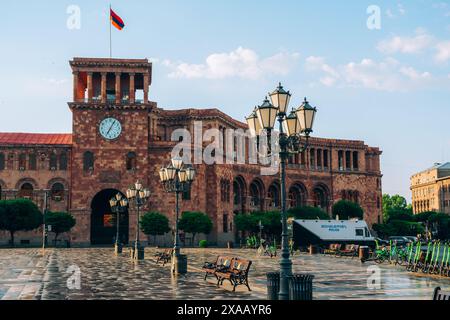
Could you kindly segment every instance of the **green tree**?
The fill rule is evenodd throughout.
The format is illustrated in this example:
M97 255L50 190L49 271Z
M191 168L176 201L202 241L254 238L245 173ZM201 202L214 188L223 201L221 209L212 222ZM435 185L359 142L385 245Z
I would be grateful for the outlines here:
M353 218L363 219L364 215L363 209L361 208L359 204L350 201L344 200L340 200L334 204L332 210L333 218L339 217L339 219L344 220L350 219Z
M235 226L238 231L249 232L256 232L258 231L258 227L257 223L253 217L249 214L237 214L234 220Z
M310 206L304 206L302 207L298 207L292 208L288 210L288 216L293 217L296 219L309 220L315 220L317 219L322 220L326 220L330 219L329 215L326 212L319 208Z
M388 223L391 221L397 220L406 221L411 221L409 222L415 221L415 219L412 211L408 208L401 209L399 208L393 208L389 210L389 213L385 222Z
M31 201L27 199L18 199L14 200L4 200L0 201L0 230L10 231L11 245L14 246L14 234L18 231L30 231L36 229L42 224L43 218L42 214L36 205Z
M75 226L76 222L75 218L69 213L65 212L47 212L45 216L46 225L51 225L51 232L55 234L54 241L55 247L56 245L58 236L62 233L68 232Z
M168 218L164 215L158 212L153 211L146 213L141 217L140 222L140 227L144 234L153 236L155 245L156 243L156 237L159 235L163 235L170 231L169 222Z
M382 201L383 221L387 222L390 218L390 214L393 212L398 212L404 210L408 210L412 212L412 208L408 206L407 201L404 197L397 194L397 195L390 196L389 194L384 194L382 197Z
M179 222L179 228L185 232L192 234L192 243L194 243L195 237L198 233L208 234L211 232L213 225L211 219L205 213L199 212L184 212Z

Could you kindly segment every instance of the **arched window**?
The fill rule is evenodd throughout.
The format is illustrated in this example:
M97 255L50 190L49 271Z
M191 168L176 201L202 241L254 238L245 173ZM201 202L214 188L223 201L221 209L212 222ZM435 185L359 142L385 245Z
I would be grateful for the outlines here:
M19 170L24 171L26 168L26 155L25 153L21 153L19 156Z
M270 200L270 205L272 208L276 208L280 207L280 195L278 185L274 184L273 184L269 187L268 192L268 197Z
M36 170L37 168L37 159L36 154L33 153L29 155L29 165L28 163L29 167L29 170Z
M51 196L52 200L59 201L60 201L63 199L64 195L64 185L60 183L54 183L51 188Z
M33 186L29 183L24 183L20 188L20 189L18 194L19 198L24 198L31 199L33 195Z
M263 198L263 188L258 180L254 180L251 184L249 189L250 199L250 205L252 210L262 210L264 205Z
M306 194L305 190L303 186L299 184L295 184L289 189L288 198L288 205L290 208L301 207L305 206L306 204Z
M126 169L129 170L135 170L136 168L136 153L132 152L129 152L126 157Z
M57 170L57 157L56 153L51 153L50 155L49 164L49 168L52 172L53 171Z
M94 169L94 154L90 151L86 151L83 156L83 170L86 171L93 171Z
M0 170L4 170L5 168L5 157L4 153L0 153Z
M67 170L68 165L68 161L67 154L66 152L62 152L59 157L59 169L64 171Z
M328 212L328 193L325 189L325 188L319 185L314 188L313 193L313 202L315 207L318 207L327 212Z

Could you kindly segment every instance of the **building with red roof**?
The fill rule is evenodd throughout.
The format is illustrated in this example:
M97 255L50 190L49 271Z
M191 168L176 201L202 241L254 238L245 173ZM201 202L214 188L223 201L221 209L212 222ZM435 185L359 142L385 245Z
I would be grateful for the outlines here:
M175 195L165 193L159 179L159 169L168 164L173 149L181 140L174 133L182 127L191 135L190 141L181 141L190 147L195 139L198 126L204 132L210 128L224 134L214 151L217 161L213 164L194 164L197 176L190 189L184 193L180 202L181 211L203 211L213 220L213 232L207 236L210 243L223 245L229 241L239 241L240 234L234 226L234 216L256 210L277 210L280 206L280 186L277 171L272 175L261 174L263 165L250 163L246 157L245 163L236 164L237 145L243 146L247 154L250 147L249 139L237 144L235 138L229 139L226 133L230 130L246 130L248 126L216 109L194 109L166 110L149 100L149 90L152 80L152 64L146 59L118 59L74 58L70 63L73 75L73 99L68 104L73 120L73 132L61 134L0 133L0 199L31 198L41 209L47 202L49 211L69 211L76 219L76 225L66 237L73 245L112 244L115 236L114 214L109 206L109 199L119 193L125 195L127 189L138 180L152 192L143 210L160 212L167 215L173 227L175 219ZM331 214L331 207L336 200L345 199L360 203L365 213L365 219L370 225L381 221L381 191L380 149L365 145L363 141L311 138L310 148L306 152L290 157L287 171L288 207L316 206ZM121 240L126 244L135 238L137 213L135 206L130 206L121 218ZM37 231L18 233L15 238L22 243L41 242L41 232ZM226 162L220 150L228 151L228 145L232 145L231 164ZM0 231L0 244L8 242L9 234ZM208 143L204 141L196 150L205 151ZM190 235L186 234L182 237L188 245ZM172 236L168 234L164 243L170 243Z

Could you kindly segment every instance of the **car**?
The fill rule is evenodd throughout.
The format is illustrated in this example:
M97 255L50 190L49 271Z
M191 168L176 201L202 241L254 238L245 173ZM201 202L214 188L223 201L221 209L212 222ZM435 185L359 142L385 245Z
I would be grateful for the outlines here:
M384 245L389 245L389 241L381 239L381 238L376 237L375 239L378 243L378 244L383 246Z
M406 237L409 241L410 242L414 243L418 241L418 238L414 236L404 236L405 239Z
M401 236L392 236L387 240L392 241L393 245L394 243L398 245L405 245L411 242L411 240L405 237Z

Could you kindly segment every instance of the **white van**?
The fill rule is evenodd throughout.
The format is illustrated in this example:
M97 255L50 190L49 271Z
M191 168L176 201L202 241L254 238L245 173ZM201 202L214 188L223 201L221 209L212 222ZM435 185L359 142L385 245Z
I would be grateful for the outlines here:
M353 220L293 220L293 236L295 247L303 247L311 245L327 245L335 243L344 244L353 244L373 246L375 245L375 239L371 234L365 220Z

